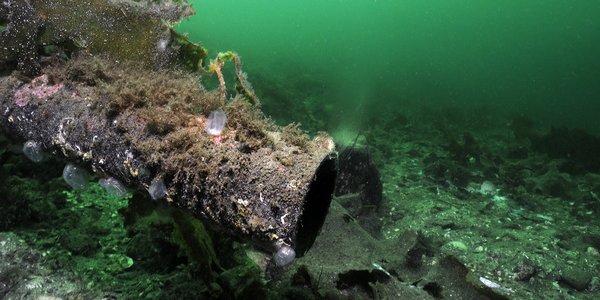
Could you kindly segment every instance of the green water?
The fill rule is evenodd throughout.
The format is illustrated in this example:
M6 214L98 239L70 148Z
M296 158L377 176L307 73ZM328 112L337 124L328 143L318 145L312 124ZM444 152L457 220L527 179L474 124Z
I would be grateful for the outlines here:
M261 94L261 83L255 80L260 73L280 78L292 78L299 73L322 84L317 101L333 106L340 119L359 123L366 108L376 115L380 107L402 109L405 105L414 104L429 106L452 105L460 107L489 106L489 111L524 112L549 125L564 125L600 131L596 116L600 109L600 1L510 0L500 2L482 1L440 1L332 0L244 1L222 0L193 0L197 15L180 23L179 29L212 51L236 50L243 58L250 78ZM291 96L276 101L304 101L301 96ZM270 106L267 98L265 108L269 112Z

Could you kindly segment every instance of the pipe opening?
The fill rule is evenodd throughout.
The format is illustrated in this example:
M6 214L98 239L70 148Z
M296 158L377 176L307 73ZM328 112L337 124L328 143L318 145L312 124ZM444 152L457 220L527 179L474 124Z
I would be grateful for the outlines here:
M0 33L5 30L8 26L10 19L9 21L10 10L7 4L7 3L2 4L1 2L0 5Z
M325 220L332 199L332 195L334 190L337 173L336 160L335 156L329 156L321 162L315 173L313 180L305 197L305 203L302 215L300 219L298 231L296 239L295 250L299 258L303 256L313 244Z
M7 20L3 20L1 16L0 17L0 33L2 33L7 27L7 22L4 22Z

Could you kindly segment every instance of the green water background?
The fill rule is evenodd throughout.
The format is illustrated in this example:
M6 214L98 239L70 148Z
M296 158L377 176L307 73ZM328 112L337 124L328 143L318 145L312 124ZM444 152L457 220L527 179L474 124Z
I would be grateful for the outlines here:
M376 117L380 111L394 109L402 112L409 105L470 107L485 106L484 113L523 112L548 125L565 125L600 132L600 125L597 119L600 112L600 1L518 0L492 1L454 0L318 0L192 0L197 15L179 24L178 29L208 48L213 55L218 51L235 50L243 57L250 80L259 72L284 80L300 73L313 78L326 90L318 101L326 102L348 123L344 125L360 123L367 111ZM277 101L305 101L291 98Z

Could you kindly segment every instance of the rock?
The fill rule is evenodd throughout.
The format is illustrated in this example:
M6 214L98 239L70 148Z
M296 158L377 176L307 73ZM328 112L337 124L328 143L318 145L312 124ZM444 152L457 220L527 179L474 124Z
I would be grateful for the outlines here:
M586 270L582 268L570 267L563 271L561 279L562 282L575 289L580 291L586 289L592 279L592 275Z
M468 248L462 241L451 241L444 246L444 248L449 248L453 250L458 250L464 252L465 252L469 249Z

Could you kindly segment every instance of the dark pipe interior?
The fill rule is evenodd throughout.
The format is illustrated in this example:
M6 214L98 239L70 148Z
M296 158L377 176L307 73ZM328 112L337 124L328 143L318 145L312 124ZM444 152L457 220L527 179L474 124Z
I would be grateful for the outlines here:
M305 198L304 210L300 219L298 231L296 240L295 249L297 256L300 257L312 246L323 224L332 200L332 195L334 190L337 172L336 157L328 157L321 163L316 172Z

